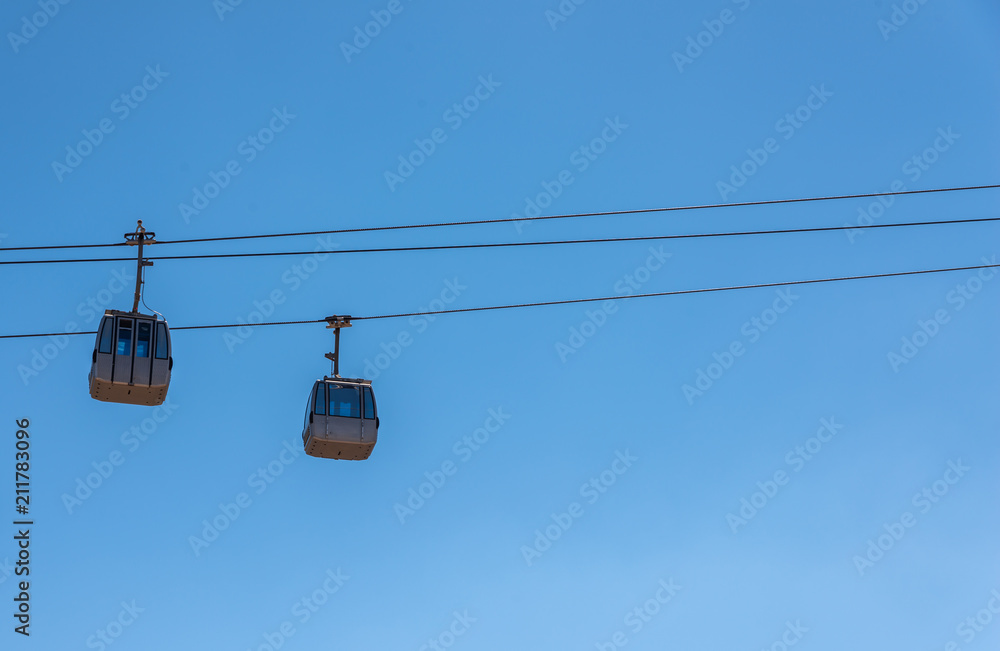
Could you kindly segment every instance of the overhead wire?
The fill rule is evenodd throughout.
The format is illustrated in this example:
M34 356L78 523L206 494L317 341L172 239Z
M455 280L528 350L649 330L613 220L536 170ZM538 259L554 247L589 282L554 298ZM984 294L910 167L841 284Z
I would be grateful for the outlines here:
M124 242L109 243L66 245L29 246L13 247L0 247L0 252L13 251L48 250L64 249L87 248L100 248L111 247L128 246L128 242Z
M487 306L407 313L400 313L371 316L351 317L352 321L399 318L418 316L435 316L449 314L559 305L633 299L699 294L706 293L792 286L896 277L974 270L1000 267L1000 264L973 266L861 275L814 279L707 288L597 297L495 306Z
M375 320L503 310L597 302L612 300L625 300L743 290L782 287L922 275L1000 268L1000 263L979 265L848 276L717 287L622 295L569 299L550 301L436 310L350 317L352 321ZM294 325L326 323L327 318L319 319L254 323L214 324L187 326L171 326L170 331ZM9 339L77 335L95 335L96 331L66 332L0 335L0 339Z
M160 241L156 244L178 244L305 236L370 232L507 223L635 214L648 214L741 207L762 206L857 199L974 191L1000 188L1000 184L981 185L911 190L819 196L811 197L678 206L641 209L589 212L488 219L361 227L311 231L197 238ZM78 248L90 248L124 246L125 242L118 243L13 247L0 247L0 252Z
M653 208L546 215L459 221L350 228L331 230L239 236L170 240L162 242L171 244L268 238L384 231L522 222L636 214L649 214L670 212L787 204L853 199L970 191L1000 188L1000 184L939 188L920 190L908 190L873 193L822 196L802 198L780 199Z
M1000 221L999 217L879 224L835 226L685 234L536 241L413 246L295 251L175 255L171 256L150 256L143 258L152 261L267 257L319 254L362 254L497 248L632 242L721 237L751 236L896 228L995 222ZM131 261L135 258L89 258L85 259L65 259L0 261L0 265L86 263Z

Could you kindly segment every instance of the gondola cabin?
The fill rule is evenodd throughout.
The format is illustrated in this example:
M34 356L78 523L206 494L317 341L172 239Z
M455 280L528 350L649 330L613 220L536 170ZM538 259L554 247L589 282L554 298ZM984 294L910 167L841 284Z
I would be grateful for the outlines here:
M303 434L304 451L311 456L330 459L364 460L369 457L377 441L378 425L379 421L370 380L327 377L315 382L307 403Z
M98 329L89 377L90 395L100 401L153 406L162 404L166 398L172 366L172 361L169 329L165 321L156 317L130 312L107 310Z

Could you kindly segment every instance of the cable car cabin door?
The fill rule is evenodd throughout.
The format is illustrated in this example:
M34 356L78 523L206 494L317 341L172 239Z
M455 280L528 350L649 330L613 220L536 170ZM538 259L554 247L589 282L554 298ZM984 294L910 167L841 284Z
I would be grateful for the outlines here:
M115 345L112 382L116 383L148 386L150 382L152 359L152 349L154 322L150 320L127 317L116 317Z
M135 341L133 351L133 382L147 386L151 383L153 329L154 325L152 321L136 319L135 324Z
M360 416L360 397L358 387L354 386L326 383L329 397L326 422L327 426L326 434L328 439L355 445L362 443L362 420Z
M132 374L133 348L135 324L135 318L116 317L115 329L112 383L128 384L132 382Z

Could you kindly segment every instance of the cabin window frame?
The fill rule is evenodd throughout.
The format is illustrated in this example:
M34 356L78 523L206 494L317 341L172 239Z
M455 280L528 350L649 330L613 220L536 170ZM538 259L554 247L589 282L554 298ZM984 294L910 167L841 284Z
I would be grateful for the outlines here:
M129 318L119 318L116 329L116 335L115 354L122 356L132 356L134 347L135 319ZM122 337L123 331L128 331L128 350L120 353L123 341ZM125 326L126 321L129 325Z
M155 326L154 359L165 360L169 359L169 340L168 331L165 323L161 321L156 321Z
M333 417L344 418L352 418L361 419L363 414L363 407L362 403L363 399L361 395L360 386L353 384L326 383L330 389L329 393L327 410L329 415ZM349 414L345 415L332 413L333 409L331 408L332 402L332 389L335 387L340 390L347 389L352 389L357 397L357 414L353 415ZM352 406L351 403L345 403Z
M370 386L361 386L362 402L362 417L366 420L375 420L377 412L373 392ZM369 417L369 402L371 405L371 413Z
M103 354L113 354L115 350L114 340L115 328L115 320L112 318L108 319L103 319L98 337L98 353Z
M313 414L326 416L328 411L327 406L328 402L326 389L325 385L326 383L317 384L317 385L313 393L312 403L313 407ZM318 406L320 403L320 396L322 396L322 404L323 410L319 411Z
M135 356L138 358L147 358L151 357L153 343L154 325L151 321L137 319L135 323ZM142 330L144 325L146 329L145 340L142 339L143 335ZM140 344L144 344L144 348L140 350Z

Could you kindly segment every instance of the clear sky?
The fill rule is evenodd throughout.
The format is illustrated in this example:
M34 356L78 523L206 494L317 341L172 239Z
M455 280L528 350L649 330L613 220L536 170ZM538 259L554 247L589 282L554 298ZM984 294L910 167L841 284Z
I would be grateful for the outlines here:
M66 649L664 649L996 649L1000 638L998 320L1000 279L961 273L416 319L362 321L344 332L342 374L373 379L381 423L379 442L368 462L337 462L304 456L300 438L306 392L328 369L333 336L320 325L176 332L168 404L159 409L94 402L86 392L92 336L0 341L5 534L0 549L5 648ZM987 0L817 3L708 0L681 3L548 0L493 3L452 1L91 3L17 0L0 8L2 103L0 247L117 242L141 219L162 240L684 205L987 184L1000 180L1000 8ZM149 255L279 250L319 253L277 258L157 262L147 273L146 302L175 326L405 312L439 306L462 307L982 264L1000 253L997 224L534 248L356 255L325 252L360 247L622 236L996 217L997 190L867 200L152 248ZM134 262L2 267L0 333L92 330L103 308L130 308ZM31 638L14 634L14 458L16 419L31 420ZM120 249L2 253L3 259L121 255Z

